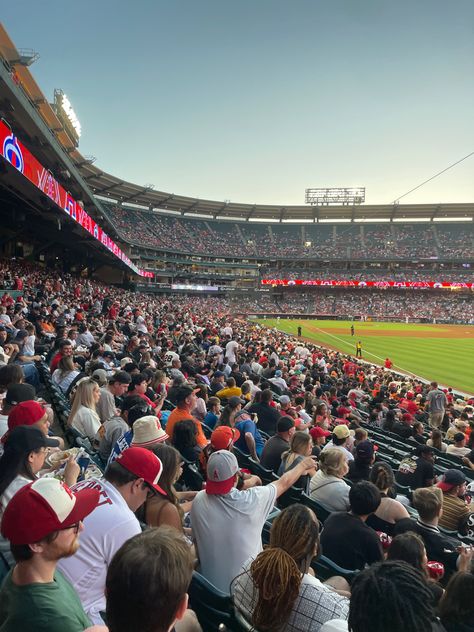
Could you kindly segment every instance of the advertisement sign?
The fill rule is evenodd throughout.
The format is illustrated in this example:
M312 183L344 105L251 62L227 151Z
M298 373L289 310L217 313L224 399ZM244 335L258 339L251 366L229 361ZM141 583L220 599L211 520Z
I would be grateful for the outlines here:
M78 202L57 182L52 173L43 166L16 137L8 126L0 120L0 155L20 172L32 183L52 200L60 209L124 263L135 273L146 278L153 278L153 273L139 269L105 232L88 214Z
M395 288L418 289L425 289L429 288L434 289L474 289L474 283L452 282L414 281L390 281L336 280L302 280L298 279L294 280L280 279L262 279L261 285L280 286L314 286L364 288L369 287L382 289Z

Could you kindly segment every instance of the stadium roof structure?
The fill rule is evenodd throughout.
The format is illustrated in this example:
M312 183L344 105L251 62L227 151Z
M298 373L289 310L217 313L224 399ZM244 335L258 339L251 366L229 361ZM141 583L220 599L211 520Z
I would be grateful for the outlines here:
M134 205L140 208L186 217L256 222L331 222L428 221L443 220L474 221L474 203L458 204L406 204L339 206L279 205L250 204L225 201L207 200L156 190L153 185L139 185L123 180L96 167L91 158L82 156L30 72L28 59L16 48L3 26L0 23L0 57L3 62L3 70L7 69L14 87L21 91L47 127L48 134L43 134L44 138L38 141L39 146L36 151L48 152L47 138L60 144L65 154L64 165L73 167L75 179L85 194L85 201L91 200L91 194L97 196L97 206L101 214L112 220L99 201L104 200L117 204ZM13 118L19 116L9 100L15 96L11 90L9 98L0 99L0 110L13 113ZM26 134L37 139L39 134L25 126Z

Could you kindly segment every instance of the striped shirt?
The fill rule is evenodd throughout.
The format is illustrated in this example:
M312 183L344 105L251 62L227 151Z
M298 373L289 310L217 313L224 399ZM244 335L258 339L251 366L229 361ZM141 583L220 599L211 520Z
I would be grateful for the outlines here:
M443 513L439 520L439 524L442 528L453 531L458 531L461 521L472 511L466 503L460 498L451 494L443 493Z

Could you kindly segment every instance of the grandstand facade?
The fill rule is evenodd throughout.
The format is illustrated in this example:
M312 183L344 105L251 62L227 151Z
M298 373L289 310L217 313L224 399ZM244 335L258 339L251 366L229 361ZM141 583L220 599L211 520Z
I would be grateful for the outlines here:
M82 155L73 136L36 83L24 59L2 27L0 34L1 115L5 141L10 138L43 170L44 178L27 182L10 155L3 152L2 171L3 256L24 256L42 263L64 261L73 271L94 275L105 280L131 284L147 292L227 294L237 302L242 313L315 314L337 317L374 316L384 318L436 318L450 322L471 322L474 317L471 298L474 263L474 203L456 204L326 206L257 205L197 199L127 182L97 168L93 159Z

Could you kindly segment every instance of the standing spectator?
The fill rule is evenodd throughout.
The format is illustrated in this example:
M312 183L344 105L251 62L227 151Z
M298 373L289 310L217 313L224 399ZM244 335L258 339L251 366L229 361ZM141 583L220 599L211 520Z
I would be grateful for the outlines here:
M335 512L326 519L321 538L322 548L324 555L343 568L355 570L364 568L366 564L370 564L382 560L382 550L379 539L375 531L366 524L367 517L375 512L380 504L381 498L379 490L370 482L362 481L353 486L349 492L350 512Z
M239 468L235 456L227 450L220 450L210 455L207 466L207 474L208 478L205 490L199 492L194 499L191 511L191 521L202 574L219 589L228 593L232 579L237 576L242 566L248 558L256 556L262 549L261 533L263 525L272 509L277 498L282 494L301 476L314 467L314 460L309 456L277 480L265 486L239 491L235 488Z
M6 578L0 592L0 627L6 631L17 630L23 632L75 632L88 628L90 623L73 588L56 569L58 561L75 554L79 547L79 534L83 528L83 520L92 512L99 502L98 490L89 489L73 492L56 479L42 478L26 485L13 496L5 511L2 522L2 535L10 541L11 549L16 565Z
M438 388L438 382L431 382L430 386L430 390L427 396L426 402L425 411L429 413L429 423L432 428L439 428L443 420L447 403L446 394Z
M101 501L95 512L85 521L85 533L81 548L76 554L60 562L60 569L76 590L87 613L93 623L97 624L102 623L100 612L105 611L105 597L104 592L107 569L115 553L128 539L141 532L140 524L134 514L145 502L150 492L165 495L164 491L158 484L162 471L161 461L150 451L143 448L131 447L120 454L115 461L108 466L103 479L90 479L78 484L75 488L81 490L91 488L100 492Z

